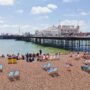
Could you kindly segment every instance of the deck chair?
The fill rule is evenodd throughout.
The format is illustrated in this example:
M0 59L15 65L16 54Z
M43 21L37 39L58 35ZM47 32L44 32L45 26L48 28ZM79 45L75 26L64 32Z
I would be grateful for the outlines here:
M51 67L51 68L47 70L48 74L52 76L58 76L58 68L56 67Z
M81 66L81 68L82 70L87 72L90 73L90 65L84 65L86 66Z
M48 63L43 65L42 68L45 70L51 69L50 68L54 65L50 62Z
M85 60L82 62L86 65L90 65L90 60Z
M16 70L14 74L14 78L18 80L20 79L20 70Z
M12 64L12 59L10 57L8 60L8 64Z
M10 71L8 76L9 80L13 81L14 79L14 71Z
M0 64L0 72L4 71L3 70L3 66L4 65Z
M17 60L16 59L12 59L12 63L15 64L17 63Z

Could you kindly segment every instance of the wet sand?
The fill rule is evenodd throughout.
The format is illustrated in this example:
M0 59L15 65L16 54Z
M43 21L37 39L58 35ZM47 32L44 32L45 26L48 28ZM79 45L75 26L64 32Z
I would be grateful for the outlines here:
M81 60L75 60L72 58L71 58L67 55L61 55L61 56L60 60L52 61L52 62L56 68L57 66L59 70L58 69L59 76L57 77L52 77L45 71L41 68L42 67L40 66L46 62L35 62L29 63L31 62L27 62L24 60L19 60L18 59L17 64L9 64L7 63L7 59L5 58L0 58L0 64L3 64L3 72L0 72L0 90L90 90L90 74L85 72L81 70L81 67L83 64ZM10 70L15 70L18 69L21 71L20 74L20 80L15 80L11 82L8 78L8 74ZM68 72L64 66L64 64L68 61L70 62L74 65L71 68L71 72Z

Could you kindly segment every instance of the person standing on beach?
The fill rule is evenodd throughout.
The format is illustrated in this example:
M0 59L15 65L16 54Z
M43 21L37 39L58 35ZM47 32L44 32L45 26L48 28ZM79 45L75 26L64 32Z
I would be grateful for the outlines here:
M39 52L41 56L42 53L42 50L40 48Z
M26 60L28 63L29 54L27 52L26 56Z
M37 60L38 62L39 60L39 53L36 54Z
M33 54L29 53L29 62L33 62L32 61L31 59L32 55Z

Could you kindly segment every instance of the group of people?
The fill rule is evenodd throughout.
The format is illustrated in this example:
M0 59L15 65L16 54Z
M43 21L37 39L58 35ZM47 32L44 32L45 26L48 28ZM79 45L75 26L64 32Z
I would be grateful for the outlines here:
M13 54L12 55L8 54L7 55L8 58L13 58L17 60L26 60L27 62L40 61L49 60L53 60L60 59L60 53L57 53L53 55L49 54L50 53L44 54L42 53L42 49L41 51L40 49L38 53L28 53L24 55L22 55L18 53L17 55Z
M25 56L18 53L17 55L13 54L12 55L8 54L7 55L8 59L12 58L18 60L23 59L21 60L25 60Z
M27 62L38 61L52 60L54 60L58 59L59 61L60 57L60 52L58 53L53 54L55 55L48 54L50 53L44 54L42 53L42 49L41 51L40 49L38 53L28 53L24 55L21 55L19 52L16 56L15 54L10 55L12 54L7 54L7 57L8 59L13 58L17 60L26 60ZM5 57L3 54L2 57Z
M82 58L86 59L90 59L90 54L88 52L84 52Z
M48 53L49 54L36 53L37 54L33 53L34 54L30 53L27 53L26 56L26 61L29 62L36 61L40 61L53 60L57 60L55 59L59 60L60 58L60 53L56 53L55 55L51 55Z

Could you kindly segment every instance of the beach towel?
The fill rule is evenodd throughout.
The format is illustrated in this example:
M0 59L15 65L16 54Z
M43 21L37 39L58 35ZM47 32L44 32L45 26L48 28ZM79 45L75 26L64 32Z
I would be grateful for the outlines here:
M1 73L3 70L3 66L4 65L0 64L0 69Z

